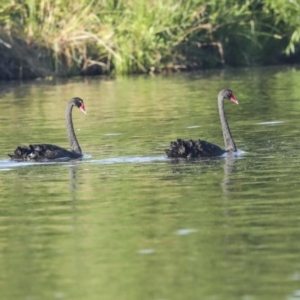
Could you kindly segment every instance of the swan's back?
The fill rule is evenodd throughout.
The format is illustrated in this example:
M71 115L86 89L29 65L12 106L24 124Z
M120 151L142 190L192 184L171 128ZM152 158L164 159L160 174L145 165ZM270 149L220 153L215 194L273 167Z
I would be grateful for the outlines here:
M33 145L25 146L20 146L15 149L14 154L9 154L10 158L16 160L33 160L50 159L65 158L63 157L70 158L78 158L83 157L81 153L72 152L58 146L49 144L31 144Z
M168 157L181 158L193 158L206 157L219 156L223 155L226 151L214 144L201 140L187 140L177 139L177 141L175 141L171 142L170 147L170 148L165 150L166 153Z

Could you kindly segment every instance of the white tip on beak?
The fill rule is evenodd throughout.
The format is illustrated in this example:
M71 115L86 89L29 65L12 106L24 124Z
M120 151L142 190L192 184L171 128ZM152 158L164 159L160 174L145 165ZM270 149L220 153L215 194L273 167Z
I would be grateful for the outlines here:
M87 114L86 110L84 108L80 107L80 110L85 114Z

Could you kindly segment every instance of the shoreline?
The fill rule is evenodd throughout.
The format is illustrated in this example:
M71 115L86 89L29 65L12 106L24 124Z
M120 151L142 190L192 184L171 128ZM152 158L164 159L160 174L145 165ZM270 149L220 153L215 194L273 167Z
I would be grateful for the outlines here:
M39 78L102 75L165 73L181 72L229 67L265 66L300 62L300 40L298 32L300 29L299 8L289 1L283 4L279 1L264 0L259 5L253 0L233 5L230 1L218 3L214 0L200 2L171 0L166 1L126 0L101 2L97 1L51 1L47 0L35 1L22 0L12 4L4 4L0 13L0 80L19 80Z

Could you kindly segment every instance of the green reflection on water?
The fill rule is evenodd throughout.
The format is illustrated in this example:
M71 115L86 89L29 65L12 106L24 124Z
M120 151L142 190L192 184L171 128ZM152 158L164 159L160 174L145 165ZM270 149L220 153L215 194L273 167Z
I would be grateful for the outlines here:
M1 299L236 299L281 299L298 294L300 275L300 221L298 165L299 157L298 135L300 107L299 73L295 70L270 68L170 76L121 78L114 80L85 79L52 83L29 83L8 87L2 94L0 116L0 267L0 281ZM164 150L174 138L202 138L223 145L217 109L216 96L219 88L231 87L240 102L239 107L226 103L227 116L238 148L247 152L238 159L230 158L189 162L161 159ZM67 147L64 117L66 100L76 95L83 97L89 114L85 116L74 111L73 120L81 147L88 156L83 161L55 164L9 165L6 156L17 144L48 142ZM148 157L154 160L129 160L135 157ZM123 162L113 159L123 157Z

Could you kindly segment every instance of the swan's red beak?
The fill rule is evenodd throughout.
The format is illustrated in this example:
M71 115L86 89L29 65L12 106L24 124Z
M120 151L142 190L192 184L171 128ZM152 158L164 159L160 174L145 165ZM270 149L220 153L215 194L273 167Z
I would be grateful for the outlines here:
M238 104L238 101L233 94L231 94L230 101L231 101L236 104Z
M79 108L85 115L87 113L85 109L84 103L83 102Z

